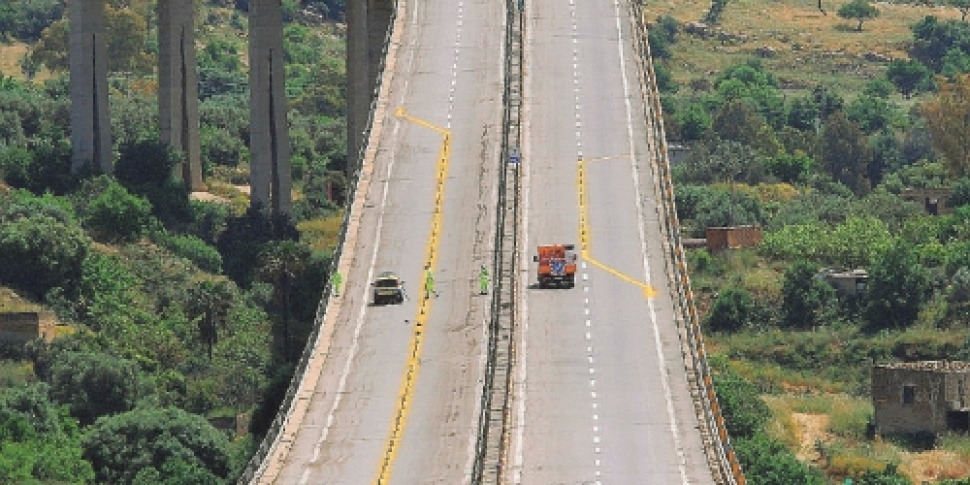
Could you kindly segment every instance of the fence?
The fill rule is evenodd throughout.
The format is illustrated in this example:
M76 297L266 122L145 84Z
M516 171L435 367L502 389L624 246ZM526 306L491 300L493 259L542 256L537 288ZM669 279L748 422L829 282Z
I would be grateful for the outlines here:
M730 485L745 485L745 477L730 442L713 384L697 313L693 300L677 218L660 100L649 46L644 8L641 0L633 0L630 5L635 26L634 36L648 128L647 137L652 140L654 171L660 177L656 182L663 207L661 213L663 222L662 227L668 241L666 245L668 270L672 280L675 299L674 303L679 309L682 327L686 340L685 345L690 358L688 365L693 367L695 399L702 428L708 442L707 449L715 478Z

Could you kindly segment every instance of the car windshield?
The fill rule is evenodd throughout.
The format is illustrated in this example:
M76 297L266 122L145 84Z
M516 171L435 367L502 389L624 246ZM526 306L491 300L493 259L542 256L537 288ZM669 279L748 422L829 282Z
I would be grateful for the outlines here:
M398 280L394 279L381 279L376 282L375 286L384 288L393 287L398 287Z

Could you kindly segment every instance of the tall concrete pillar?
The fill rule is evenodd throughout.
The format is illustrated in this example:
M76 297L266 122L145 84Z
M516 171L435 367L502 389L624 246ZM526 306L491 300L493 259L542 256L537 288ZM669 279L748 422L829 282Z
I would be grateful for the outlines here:
M190 191L206 190L202 175L200 148L198 97L198 77L196 64L194 30L194 0L166 0L158 2L159 82L159 118L160 138L185 155L185 162L178 165L176 171Z
M282 34L281 0L250 0L249 47L251 101L250 138L251 165L250 169L251 203L269 213L291 215L291 173L285 90L284 62Z
M104 0L72 0L69 4L69 55L71 112L72 172L77 173L86 170L112 173L113 163L107 77L107 46L105 33Z
M346 7L347 27L346 70L348 78L347 87L347 136L348 158L347 168L348 176L353 176L361 163L357 158L364 142L363 135L369 115L370 108L377 84L386 35L393 15L394 0L359 0L348 1Z

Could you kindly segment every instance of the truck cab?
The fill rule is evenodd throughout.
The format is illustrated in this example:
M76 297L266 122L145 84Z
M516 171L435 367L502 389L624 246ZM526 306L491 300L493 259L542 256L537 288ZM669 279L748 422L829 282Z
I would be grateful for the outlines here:
M575 286L575 280L576 264L578 257L576 253L574 244L538 245L537 253L533 258L534 262L538 263L537 271L538 283L539 288L548 288L552 287L565 288L571 288Z

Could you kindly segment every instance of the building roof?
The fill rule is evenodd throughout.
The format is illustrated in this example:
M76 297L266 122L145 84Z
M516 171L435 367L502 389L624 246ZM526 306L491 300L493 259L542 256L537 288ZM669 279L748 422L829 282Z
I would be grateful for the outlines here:
M970 362L962 361L955 361L942 360L938 361L903 362L886 364L876 364L874 367L894 369L933 371L966 371L970 370Z

